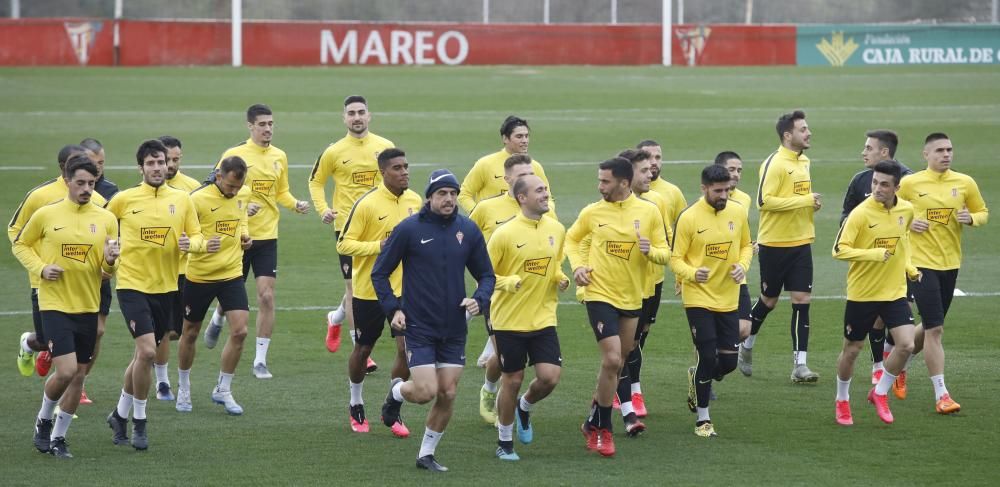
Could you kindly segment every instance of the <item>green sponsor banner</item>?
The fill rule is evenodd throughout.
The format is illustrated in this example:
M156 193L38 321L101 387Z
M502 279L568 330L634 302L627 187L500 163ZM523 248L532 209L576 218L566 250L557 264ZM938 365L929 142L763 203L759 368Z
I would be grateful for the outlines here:
M798 26L797 31L797 64L801 66L830 66L937 64L1000 64L1000 25L882 25L854 24L850 25L820 25Z

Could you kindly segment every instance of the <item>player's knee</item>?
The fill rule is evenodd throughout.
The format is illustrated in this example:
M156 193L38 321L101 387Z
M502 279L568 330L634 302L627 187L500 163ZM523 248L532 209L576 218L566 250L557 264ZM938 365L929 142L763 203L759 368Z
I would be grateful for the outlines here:
M623 355L618 351L612 351L604 354L602 361L602 371L605 373L618 374L623 365L622 361Z
M793 304L809 304L811 301L811 294L803 292L795 292L791 294L790 299Z
M445 405L450 404L455 400L457 393L457 387L442 387L437 393L436 399L438 403Z
M737 354L733 353L720 353L718 356L718 364L717 369L720 377L729 373L736 369L737 365Z
M553 372L542 374L537 375L536 379L543 390L551 390L555 388L559 381L561 372L561 368Z
M914 340L911 339L903 341L898 339L894 346L893 350L904 354L905 355L912 355L915 350L915 345Z
M248 332L247 326L232 326L230 330L230 339L239 342L244 341L247 336Z
M135 351L136 361L142 363L151 363L155 356L156 347L151 344L141 344L137 342Z
M258 305L261 307L273 307L274 303L274 292L273 288L269 287L259 287L257 293Z
M78 370L81 369L75 360L70 360L65 363L60 363L59 366L54 368L56 375L59 380L67 382L73 380L76 375Z
M516 391L519 390L523 383L523 371L519 371L514 373L502 373L502 385L501 387Z

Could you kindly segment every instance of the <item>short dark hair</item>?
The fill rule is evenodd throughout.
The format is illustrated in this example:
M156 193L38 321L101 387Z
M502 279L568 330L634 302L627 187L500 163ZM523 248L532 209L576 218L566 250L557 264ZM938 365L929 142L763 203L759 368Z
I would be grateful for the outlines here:
M925 139L925 145L938 140L950 140L950 137L946 134L942 132L935 132L928 135Z
M65 162L64 177L67 181L79 170L83 170L95 177L98 177L99 171L96 165L87 156L80 154L74 154Z
M657 141L650 139L645 139L647 140L643 140L636 145L636 149L643 149L646 147L660 147L660 145Z
M57 156L57 161L61 171L64 169L67 161L72 156L76 154L83 154L88 150L80 145L68 144L61 148Z
M165 135L158 138L158 139L165 147L170 148L182 148L182 144L180 140L172 136L168 135Z
M396 148L390 148L383 151L378 155L377 160L379 169L382 170L389 166L389 161L395 158L400 157L405 157L406 155L404 151L400 149Z
M521 118L510 114L502 123L500 127L500 133L502 137L510 137L516 127L523 126L530 130L527 120Z
M731 177L727 169L721 165L711 164L704 168L701 173L701 183L706 186L717 183L728 183L731 181Z
M96 154L103 149L103 145L97 139L93 138L86 138L81 141L79 145L84 148Z
M226 175L231 173L240 179L244 179L247 171L247 166L244 160L238 156L231 156L222 160L219 166L218 174Z
M803 120L807 117L803 110L795 110L795 111L781 115L778 119L776 125L776 129L779 140L783 142L783 133L792 131L796 120Z
M136 154L137 164L142 166L145 158L156 153L162 153L166 156L166 147L157 139L151 139L143 142L139 147Z
M526 195L528 190L526 180L529 178L525 177L522 177L517 179L511 189L511 192L516 200L519 195Z
M271 110L268 105L262 104L255 104L250 106L247 110L247 121L250 123L254 123L259 116L266 115L271 115L273 114Z
M722 151L716 155L714 160L714 164L724 166L731 159L739 159L742 163L742 159L739 154L734 151Z
M368 104L364 96L358 95L349 95L344 100L344 106L345 108L349 105L353 103L362 103L367 107Z
M630 185L634 174L631 162L624 158L620 157L616 157L602 162L599 166L599 170L610 170L613 177L617 179L626 179Z
M505 171L509 170L517 165L528 164L530 165L532 161L531 157L525 154L516 154L507 158L504 163L504 167Z
M873 166L873 171L891 176L893 177L894 184L898 186L902 177L902 166L895 160L890 159L880 161Z
M634 164L641 161L650 159L653 156L648 152L641 149L626 149L618 153L617 157L623 158Z
M894 157L898 144L898 136L894 131L888 130L880 129L878 130L871 130L865 133L866 137L878 140L880 144L888 150L890 159Z

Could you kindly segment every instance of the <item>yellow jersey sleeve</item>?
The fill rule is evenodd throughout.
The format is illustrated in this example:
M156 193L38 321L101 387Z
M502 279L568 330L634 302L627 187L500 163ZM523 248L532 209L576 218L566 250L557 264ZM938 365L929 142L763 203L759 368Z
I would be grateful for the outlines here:
M333 165L336 161L335 151L331 145L317 158L310 175L308 182L308 186L313 205L320 217L330 208L326 199L325 186L327 181L333 174Z
M458 202L461 208L469 214L480 200L480 192L484 186L484 177L492 177L487 174L486 165L489 155L478 160L463 180L460 187L460 192L458 196Z

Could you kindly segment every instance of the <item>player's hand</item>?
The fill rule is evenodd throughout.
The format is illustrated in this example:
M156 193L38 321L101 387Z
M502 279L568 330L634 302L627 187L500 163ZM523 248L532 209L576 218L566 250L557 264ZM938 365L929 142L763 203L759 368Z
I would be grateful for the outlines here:
M886 249L883 258L883 262L887 262L890 258L892 254L891 253L888 249Z
M390 326L394 329L398 331L402 331L406 329L406 318L404 313L400 310L396 310L390 323Z
M309 213L310 206L309 202L305 201L297 201L295 205L295 211L301 214Z
M387 239L384 239L380 241L380 251L384 249L385 245L386 245Z
M923 276L922 271L919 271L918 269L917 275L915 281L919 283L920 282L922 282L922 278Z
M471 315L475 316L479 314L480 310L478 302L474 299L470 298L464 298L460 304L460 306L466 309Z
M101 271L102 281L106 280L110 280L113 277L112 274L105 273L107 272Z
M644 255L648 255L650 248L650 243L649 239L642 237L637 230L636 235L638 240L639 250Z
M745 277L745 271L742 265L738 263L732 265L732 270L730 273L731 277L738 283L741 283Z
M185 234L187 233L183 232L178 240L178 248L183 252L189 251L190 247L190 238Z
M247 207L247 213L248 217L252 217L253 216L259 212L262 206L256 203L249 203Z
M249 235L243 234L240 237L240 245L243 250L247 250L251 248L253 243L252 239Z
M914 219L911 223L910 227L911 231L919 233L923 233L929 229L929 222L925 220L919 219Z
M590 285L591 281L589 276L592 271L592 268L581 266L574 270L574 280L577 286L585 286Z
M110 238L111 237L106 237L105 241L104 252L104 257L105 261L110 265L114 265L117 259L120 255L120 249L118 241Z
M813 205L814 211L818 211L821 209L822 205L822 200L821 202L822 195L819 193L814 193L812 194L813 198Z
M707 282L709 278L709 269L705 267L701 267L696 270L695 278L697 282L702 283Z
M65 270L59 266L55 264L51 264L44 267L41 274L41 277L46 280L54 281L59 279L61 275Z
M330 209L328 209L323 212L322 217L322 222L325 224L331 224L335 219L337 215L337 212Z
M563 278L565 279L562 279L558 282L557 287L558 291L563 292L567 290L569 285L569 281L568 278Z
M674 295L677 296L681 295L682 289L682 283L679 281L675 280L674 287Z
M971 214L966 206L963 206L963 208L957 212L956 218L958 222L962 224L971 225L973 222Z
M752 241L753 251L753 255L757 255L759 252L759 243L755 241L753 243Z
M515 290L519 290L521 288L523 281L519 279L515 285Z
M221 236L217 235L208 240L206 244L206 253L214 253L219 251L221 247Z

